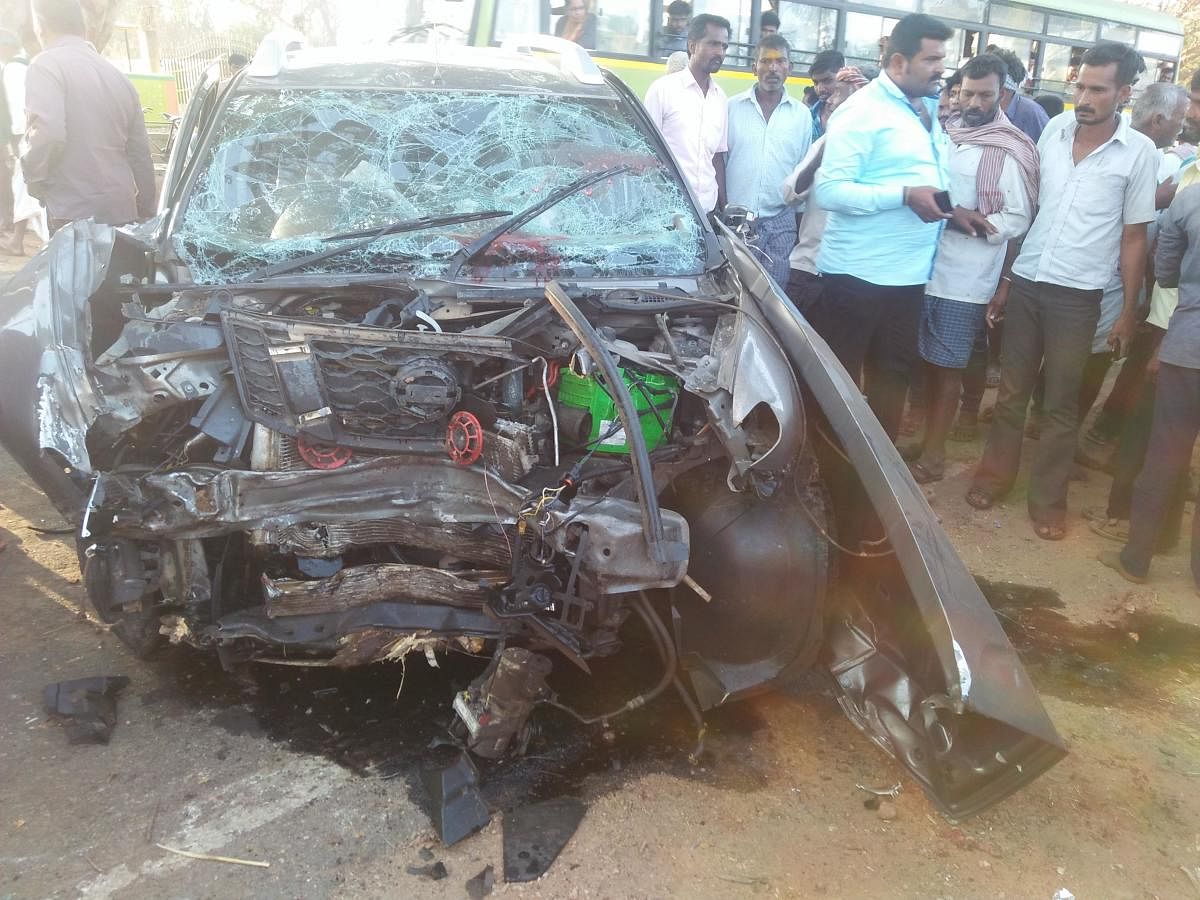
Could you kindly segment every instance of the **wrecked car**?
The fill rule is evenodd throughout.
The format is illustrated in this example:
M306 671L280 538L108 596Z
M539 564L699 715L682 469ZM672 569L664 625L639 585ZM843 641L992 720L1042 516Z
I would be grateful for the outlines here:
M128 229L74 222L5 287L0 302L0 426L5 445L77 529L84 588L100 617L142 654L167 639L214 650L226 665L280 661L353 667L453 649L491 660L478 680L451 700L464 743L483 757L520 752L530 716L550 702L586 721L606 721L675 687L694 710L722 705L807 670L826 671L848 718L907 768L946 813L963 817L1003 798L1050 767L1066 752L1008 639L856 385L734 232L705 216L633 93L574 46L543 38L521 46L476 50L415 46L298 52L198 86L177 136L156 219ZM553 670L619 654L634 629L645 629L663 661L663 680L619 709L585 715L587 697L555 695Z

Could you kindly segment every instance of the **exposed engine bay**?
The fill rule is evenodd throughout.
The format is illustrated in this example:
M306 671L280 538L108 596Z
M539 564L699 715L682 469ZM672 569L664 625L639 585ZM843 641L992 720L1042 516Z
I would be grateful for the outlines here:
M115 340L96 348L95 384L125 393L126 401L91 424L85 450L94 477L79 536L88 594L104 619L141 651L162 638L218 649L226 663L307 658L347 667L454 648L495 657L485 693L455 701L477 752L498 754L522 733L526 717L495 709L519 647L525 653L520 679L543 672L516 692L526 707L547 696L548 652L586 670L589 659L621 650L620 629L636 610L659 648L671 643L662 617L671 609L700 704L709 707L796 664L811 666L817 655L828 574L827 511L813 452L804 443L803 401L789 364L757 314L741 312L732 295L699 300L670 291L564 289L556 283L526 291L486 291L444 302L420 292L358 286L328 293L275 290L131 290ZM498 720L512 727L496 738Z

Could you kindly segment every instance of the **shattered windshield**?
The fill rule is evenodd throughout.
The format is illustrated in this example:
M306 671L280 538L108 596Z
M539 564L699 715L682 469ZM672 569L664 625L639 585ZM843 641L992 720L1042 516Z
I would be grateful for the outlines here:
M655 277L697 274L705 268L702 228L680 184L659 159L649 139L615 101L549 96L379 90L289 90L233 97L174 237L176 250L199 284L236 280L264 266L337 245L322 238L402 221L490 210L519 212L585 175L624 165L627 170L567 197L526 224L499 238L462 271L464 277ZM405 273L424 278L442 276L455 252L498 223L492 220L429 228L385 237L299 270L332 273Z

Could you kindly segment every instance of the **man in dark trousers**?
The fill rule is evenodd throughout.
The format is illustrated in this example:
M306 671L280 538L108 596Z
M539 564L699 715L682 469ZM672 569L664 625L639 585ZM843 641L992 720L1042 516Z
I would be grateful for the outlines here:
M889 39L886 71L843 103L829 119L823 158L815 183L815 200L829 214L816 261L826 286L821 298L807 311L808 318L853 378L865 384L870 405L890 438L896 439L917 347L917 333L925 287L931 273L943 222L951 217L938 206L937 195L947 189L950 144L937 120L937 97L950 28L932 17L914 13L899 20Z
M29 192L46 205L52 231L73 220L92 218L102 224L121 225L154 216L156 204L154 176L141 102L131 83L86 40L83 12L77 0L34 0L35 26L44 49L30 64L26 82L27 148L21 160Z
M1192 186L1178 192L1161 224L1155 257L1155 276L1163 287L1179 287L1179 302L1149 370L1156 382L1155 409L1146 464L1135 482L1128 542L1120 552L1101 552L1098 559L1130 582L1143 583L1147 580L1150 562L1172 505L1182 493L1200 423L1200 246L1200 186ZM1191 568L1194 582L1200 592L1200 508L1198 504L1191 538Z
M1026 411L1040 368L1045 372L1044 423L1029 482L1028 511L1038 537L1060 541L1065 535L1067 491L1076 445L1080 383L1100 315L1102 293L1112 273L1112 261L1119 259L1123 288L1123 306L1107 342L1123 353L1134 331L1136 303L1144 280L1147 251L1147 224L1154 219L1157 153L1152 140L1134 130L1120 114L1144 65L1139 55L1125 44L1101 43L1085 52L1075 91L1075 109L1049 122L1038 143L1043 190L1037 215L1011 270L1011 293L993 300L990 316L1006 315L1000 392L984 456L965 499L976 509L988 509L1011 489L1018 471Z

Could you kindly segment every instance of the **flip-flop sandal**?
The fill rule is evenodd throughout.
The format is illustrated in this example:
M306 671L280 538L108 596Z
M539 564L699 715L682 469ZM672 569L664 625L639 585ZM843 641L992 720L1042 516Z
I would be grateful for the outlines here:
M1035 532L1039 538L1049 541L1060 541L1064 539L1067 532L1064 526L1047 523L1035 523L1034 528Z
M938 467L927 465L919 461L914 461L909 463L909 469L917 483L922 485L942 480L944 476L944 466Z
M964 421L960 415L949 435L949 439L956 442L971 442L977 440L980 435L980 429L978 419Z
M992 508L995 504L997 498L980 488L970 488L965 496L966 503L976 509L979 510L986 510Z
M1095 519L1088 521L1088 527L1093 533L1110 540L1123 544L1127 542L1129 537L1129 521L1112 518L1105 518L1101 520Z

